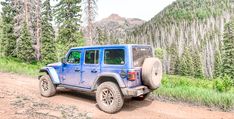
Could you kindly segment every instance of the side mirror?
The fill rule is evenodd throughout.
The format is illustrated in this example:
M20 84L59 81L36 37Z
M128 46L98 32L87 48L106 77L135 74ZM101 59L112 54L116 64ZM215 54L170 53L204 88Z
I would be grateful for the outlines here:
M67 62L66 63L66 58L65 57L61 59L62 64L66 64Z

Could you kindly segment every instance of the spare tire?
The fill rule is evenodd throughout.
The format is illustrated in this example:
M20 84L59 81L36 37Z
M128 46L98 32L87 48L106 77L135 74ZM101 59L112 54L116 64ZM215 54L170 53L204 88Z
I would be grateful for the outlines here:
M162 73L162 65L161 61L157 58L146 58L144 61L142 68L142 77L144 85L148 86L148 88L150 88L152 90L159 88L161 83L162 75L163 71Z

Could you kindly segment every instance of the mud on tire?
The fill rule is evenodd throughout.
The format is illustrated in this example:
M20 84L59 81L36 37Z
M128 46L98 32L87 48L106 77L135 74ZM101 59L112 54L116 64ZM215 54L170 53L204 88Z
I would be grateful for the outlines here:
M144 61L142 68L142 76L144 85L146 85L152 90L156 89L160 86L162 77L162 65L161 61L157 58L146 58Z
M56 87L52 82L50 78L50 76L46 75L44 75L40 77L39 83L39 87L41 95L45 97L50 97L54 95L55 95L56 91Z
M99 107L102 111L109 113L115 113L119 111L122 107L124 103L124 99L122 94L119 88L116 83L110 82L106 82L102 83L102 84L98 86L96 94L96 100Z

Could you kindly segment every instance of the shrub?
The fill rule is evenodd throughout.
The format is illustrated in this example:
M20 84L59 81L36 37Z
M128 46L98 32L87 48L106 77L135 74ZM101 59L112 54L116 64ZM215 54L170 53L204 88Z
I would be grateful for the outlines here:
M163 50L160 48L156 48L155 51L155 56L159 58L159 59L163 59Z
M216 79L214 85L214 89L215 89L220 92L225 92L230 91L234 83L233 81L229 76L225 75L222 79L220 78Z

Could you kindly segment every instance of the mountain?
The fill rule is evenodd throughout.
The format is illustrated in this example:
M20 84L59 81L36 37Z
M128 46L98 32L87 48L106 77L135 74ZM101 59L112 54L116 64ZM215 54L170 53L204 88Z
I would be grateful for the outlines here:
M230 21L231 18L234 17L234 0L177 0L163 10L149 21L144 23L144 24L134 28L134 29L127 33L125 43L134 43L149 44L156 48L162 49L163 55L163 63L164 71L172 74L176 74L177 70L176 69L178 64L176 60L182 60L185 49L189 50L191 56L194 55L199 55L198 62L200 62L202 66L202 70L205 75L209 77L213 77L215 57L216 52L221 52L221 47L223 39L223 35L225 24Z
M146 21L143 21L143 20L136 18L126 18L122 17L117 14L111 14L110 16L101 20L96 22L95 25L98 27L103 27L108 28L108 26L111 30L112 26L116 26L114 25L125 28L126 29L141 25Z
M104 44L117 43L124 42L126 37L127 33L128 32L135 27L142 25L145 21L137 18L126 18L122 17L117 14L111 14L110 16L94 23L94 26L97 32L95 33L94 34L94 39L98 39L100 35L105 35L108 40L107 42L106 40Z

